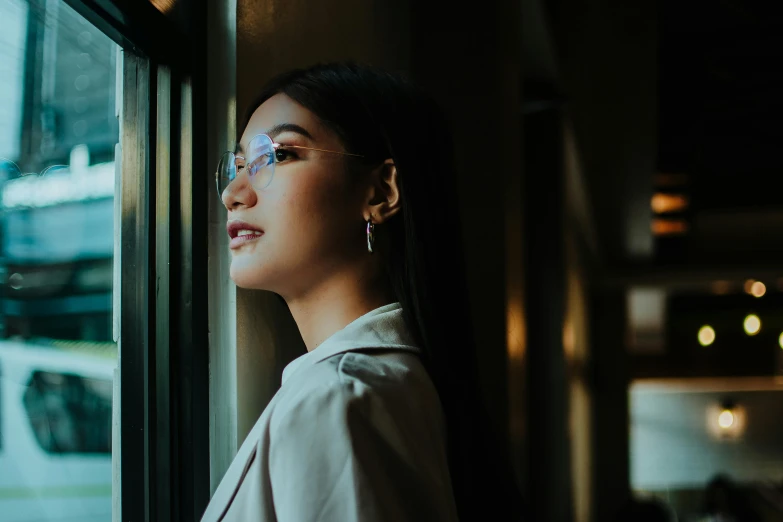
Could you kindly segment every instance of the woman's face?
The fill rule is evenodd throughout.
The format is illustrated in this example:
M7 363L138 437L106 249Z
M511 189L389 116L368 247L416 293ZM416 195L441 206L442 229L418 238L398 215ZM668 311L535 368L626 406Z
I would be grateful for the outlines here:
M364 209L367 191L361 176L350 176L346 163L351 159L342 155L299 149L290 149L279 154L272 181L265 189L257 190L252 186L246 173L242 170L223 193L222 200L228 211L228 226L231 237L231 277L239 287L274 291L286 298L295 298L314 288L323 280L358 261L362 255L367 255L364 237ZM285 95L277 94L266 101L254 112L241 138L241 150L247 150L250 140L259 134L267 134L280 145L295 145L335 151L345 151L344 146L333 132L326 128L314 114ZM263 232L250 236L237 236L237 226Z

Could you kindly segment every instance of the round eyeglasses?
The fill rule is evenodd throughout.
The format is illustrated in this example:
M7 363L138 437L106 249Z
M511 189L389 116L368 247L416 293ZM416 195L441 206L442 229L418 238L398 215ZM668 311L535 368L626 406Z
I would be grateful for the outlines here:
M221 197L232 181L244 170L247 174L251 184L255 189L262 190L270 185L274 176L275 167L276 163L284 159L277 156L285 153L286 149L301 149L362 158L365 156L344 152L293 145L284 145L274 142L267 134L259 134L251 139L244 156L230 151L225 152L220 159L216 174L216 184L219 197Z

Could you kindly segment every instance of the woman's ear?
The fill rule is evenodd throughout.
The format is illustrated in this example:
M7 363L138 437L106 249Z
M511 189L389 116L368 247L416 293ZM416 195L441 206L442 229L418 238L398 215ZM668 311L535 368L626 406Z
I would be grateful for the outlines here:
M402 201L399 186L398 172L392 159L388 159L371 172L371 178L372 181L368 191L368 196L364 211L364 221L372 219L373 223L383 223L398 213L401 209Z

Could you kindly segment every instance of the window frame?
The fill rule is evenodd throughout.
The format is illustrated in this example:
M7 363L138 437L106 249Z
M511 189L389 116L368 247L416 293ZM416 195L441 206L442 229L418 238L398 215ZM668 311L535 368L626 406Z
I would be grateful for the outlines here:
M120 312L114 339L119 343L119 487L113 493L120 512L114 515L117 520L197 520L203 512L210 497L208 295L202 281L208 280L207 212L198 211L207 200L210 183L194 183L193 166L206 164L206 46L207 2L203 0L180 2L188 31L186 35L175 22L155 9L150 2L127 0L63 0L122 47L120 145L118 198L120 222L115 284Z

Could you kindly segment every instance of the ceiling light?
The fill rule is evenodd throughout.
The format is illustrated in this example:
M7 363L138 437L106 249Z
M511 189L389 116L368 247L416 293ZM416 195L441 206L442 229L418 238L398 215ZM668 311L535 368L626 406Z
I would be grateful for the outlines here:
M688 230L688 226L685 220L679 219L659 219L653 219L651 225L651 230L654 235L659 236L668 236L685 234Z
M716 334L714 329L710 325L706 325L701 327L698 333L698 337L699 343L703 346L709 346L713 344L716 338Z
M710 404L707 408L707 427L708 431L715 439L723 441L728 440L735 440L741 437L745 429L747 417L745 408L741 405L736 404L731 400L724 400L723 402Z
M751 336L756 335L760 331L761 327L761 322L759 317L754 314L750 314L745 318L744 323L744 328L746 333Z
M734 425L735 419L734 415L731 409L724 409L719 415L718 420L718 424L720 428L725 429L729 429Z
M755 281L751 286L750 294L757 298L764 296L766 292L766 288L765 284L759 281Z
M688 206L689 202L686 196L679 194L655 193L651 199L651 208L654 213L660 214L678 212L685 210Z

